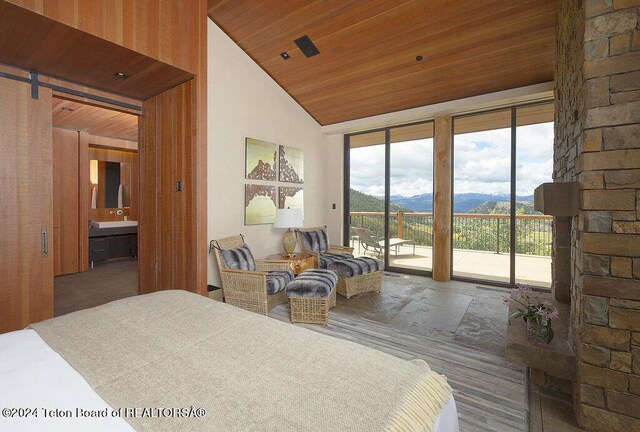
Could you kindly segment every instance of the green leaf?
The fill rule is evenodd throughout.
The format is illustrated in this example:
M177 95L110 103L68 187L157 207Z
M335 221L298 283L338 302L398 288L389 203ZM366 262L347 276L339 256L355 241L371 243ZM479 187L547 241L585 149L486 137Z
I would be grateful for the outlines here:
M517 311L515 312L509 316L509 321L511 321L513 319L517 318L524 315L523 314L521 311Z
M554 333L552 328L551 325L548 325L547 328L547 337L546 342L547 344L551 342L554 336Z

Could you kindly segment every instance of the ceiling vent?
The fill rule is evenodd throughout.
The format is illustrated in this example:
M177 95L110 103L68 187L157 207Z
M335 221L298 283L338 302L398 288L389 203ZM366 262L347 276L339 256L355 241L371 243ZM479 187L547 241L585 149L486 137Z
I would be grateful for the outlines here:
M314 56L320 53L318 49L311 40L308 35L299 38L293 41L307 58Z

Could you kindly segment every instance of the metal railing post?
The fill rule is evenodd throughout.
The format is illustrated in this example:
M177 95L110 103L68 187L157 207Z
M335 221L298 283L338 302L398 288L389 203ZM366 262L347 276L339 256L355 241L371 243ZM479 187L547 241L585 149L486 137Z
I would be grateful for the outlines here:
M496 254L500 254L500 217L496 218L497 224L497 240Z

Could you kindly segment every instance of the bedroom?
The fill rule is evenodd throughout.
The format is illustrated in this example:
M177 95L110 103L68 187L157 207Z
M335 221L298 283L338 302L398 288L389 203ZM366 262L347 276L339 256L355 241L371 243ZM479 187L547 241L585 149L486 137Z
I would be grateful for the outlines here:
M305 226L328 225L333 243L343 244L343 185L341 181L344 127L320 126L251 62L211 21L197 21L189 13L167 6L163 16L181 16L170 24L164 22L151 6L135 13L125 9L124 17L157 16L149 21L174 26L172 31L164 31L158 48L149 42L149 33L119 36L103 29L122 28L106 18L89 23L51 8L41 13L139 52L184 70L198 79L205 75L209 79L206 111L201 92L196 102L202 107L191 120L197 135L184 141L184 162L170 168L176 171L164 178L162 172L146 171L146 184L162 184L173 191L177 179L196 188L185 188L186 196L157 190L149 193L148 207L152 224L147 225L147 245L159 254L141 259L141 292L190 287L204 294L207 284L218 285L214 259L206 253L209 240L242 232L259 259L277 250L284 232L266 227L243 225L242 216L244 137L254 137L295 147L304 146L306 166L305 191ZM585 164L583 201L582 218L588 224L573 227L583 236L576 252L589 268L572 280L569 275L572 264L568 257L565 269L559 269L553 278L572 288L576 327L586 329L577 377L581 424L599 430L595 412L612 426L623 420L633 425L633 413L624 408L633 402L637 381L635 327L623 327L625 317L634 316L633 291L637 286L633 268L639 254L631 216L635 211L637 172L632 126L615 128L617 118L626 125L636 124L633 75L622 83L623 74L637 70L637 51L633 50L634 29L629 30L629 14L619 5L594 10L591 2L575 17L570 8L560 10L560 33L571 48L562 47L566 55L556 71L556 102L562 110L557 114L556 129L567 135L556 136L557 179L571 181L578 151L568 144L570 134L583 134L590 150L581 157ZM583 43L588 55L602 56L601 60L583 59L590 78L581 93L570 92L571 73L581 60L570 55L578 42L568 36L572 30L587 27L589 34ZM351 126L360 130L386 126L376 121L395 123L435 118L438 107L424 107L398 117L374 118ZM190 40L171 41L171 33L180 34L180 27L200 28L201 35L208 33L208 50L215 55L208 65L198 64L198 54L206 59L204 42L197 45ZM626 51L589 51L602 38L622 39L631 34ZM180 109L175 91L169 99L153 98L157 118L171 119L170 109ZM597 18L622 22L612 35L595 37L593 25ZM608 81L611 74L611 106L623 111L614 113L593 92L602 90L595 85ZM170 139L162 134L181 134L183 129L161 129L150 138L159 145ZM11 320L29 311L21 295L3 288L8 298L24 307ZM19 328L47 317L34 310L31 317L17 318ZM595 349L609 357L595 365L589 355ZM573 111L589 119L590 125L574 124ZM97 6L92 10L75 9L77 13L100 16L104 12ZM161 212L169 199L176 212ZM603 126L600 148L594 135ZM601 375L615 380L615 385L599 380ZM40 295L34 292L30 305L35 305ZM3 244L3 259L12 246ZM583 102L569 99L575 94L581 95ZM163 160L148 160L150 168ZM609 232L602 227L610 217ZM188 173L184 166L195 167L195 172ZM189 174L198 180L189 184ZM83 82L82 76L71 81ZM609 287L614 282L621 288Z

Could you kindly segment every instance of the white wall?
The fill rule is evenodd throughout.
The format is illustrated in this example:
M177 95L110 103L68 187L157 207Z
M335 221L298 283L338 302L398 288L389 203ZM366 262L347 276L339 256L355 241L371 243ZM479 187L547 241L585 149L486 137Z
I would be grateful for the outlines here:
M344 158L344 134L337 134L325 136L326 161L325 174L327 181L325 186L327 201L326 225L329 227L329 231L331 244L340 245L342 244L344 196L343 191L344 166L343 162ZM336 204L336 209L332 209L332 204Z
M249 57L212 22L208 21L208 240L239 234L243 234L255 257L259 259L282 250L281 242L283 231L274 229L272 225L262 225L244 226L244 184L250 181L244 179L244 149L245 137L251 137L304 150L304 176L305 226L329 225L332 239L338 239L337 227L327 220L329 216L342 210L330 210L325 180L334 177L329 182L332 188L341 181L342 167L327 171L327 149L320 125L310 116ZM210 255L208 261L208 284L220 286L214 255ZM341 200L337 204L341 209Z

